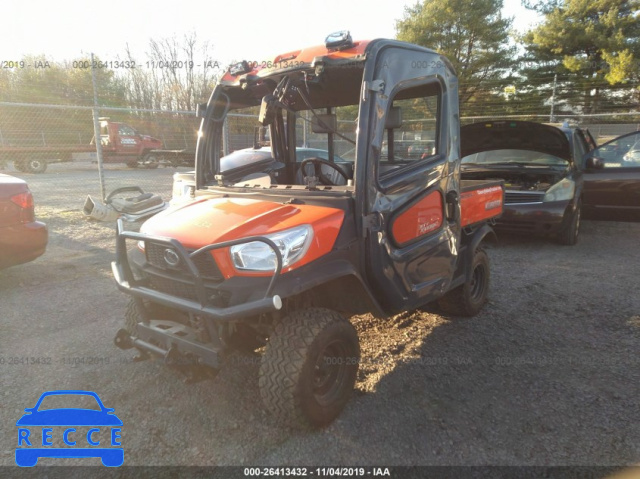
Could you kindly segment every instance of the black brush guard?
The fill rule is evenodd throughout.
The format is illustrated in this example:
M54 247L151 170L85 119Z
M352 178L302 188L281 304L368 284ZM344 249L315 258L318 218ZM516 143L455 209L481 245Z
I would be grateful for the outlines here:
M143 305L145 299L165 306L201 316L207 319L217 321L231 321L282 309L282 299L272 293L282 268L282 254L274 242L263 236L255 236L208 245L189 253L179 241L171 238L148 235L124 230L122 219L118 219L116 233L116 260L110 265L119 290L135 297L143 318L143 322L138 323L136 336L132 336L124 328L118 331L114 340L116 345L123 350L135 347L145 353L150 353L163 357L168 364L176 363L186 354L196 356L199 363L215 368L220 368L220 352L225 348L216 333L210 335L212 341L208 343L199 342L193 329L178 322L150 318ZM261 242L267 244L275 253L277 260L276 268L263 298L226 307L216 307L208 305L207 291L200 273L192 259L195 255L248 242ZM197 300L178 297L146 287L146 280L136 280L130 267L126 244L126 240L149 241L173 249L185 266L193 282ZM207 327L210 333L214 329Z

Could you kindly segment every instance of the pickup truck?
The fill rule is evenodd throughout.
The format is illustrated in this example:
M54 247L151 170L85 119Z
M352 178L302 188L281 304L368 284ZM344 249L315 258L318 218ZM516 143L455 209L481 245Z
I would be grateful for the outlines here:
M125 123L112 121L104 116L100 121L100 137L104 163L125 163L132 168L141 167L156 168L161 164L168 164L172 166L193 164L194 152L189 150L163 150L162 141L147 135L140 134L133 128ZM45 172L49 163L66 162L89 155L92 160L96 158L95 137L90 144L61 145L53 144L31 145L27 146L8 143L0 143L0 165L12 161L18 171L33 173L41 173Z
M131 296L123 328L116 333L115 344L122 349L137 348L140 359L158 355L196 381L222 368L233 349L260 352L259 387L264 406L286 425L323 428L341 413L353 390L360 360L359 336L347 317L367 313L382 318L437 302L448 315L473 316L486 304L491 268L482 243L493 234L490 222L501 214L505 187L500 181L461 181L457 76L448 59L428 48L391 40L353 41L347 31L328 36L324 45L287 52L262 63L244 61L230 67L215 88L207 104L197 108L201 121L197 149L193 200L178 204L144 222L139 232L125 231L121 220L117 225L116 258L111 267L119 289ZM255 125L269 126L272 155L246 153L234 158L233 168L222 154L223 124L228 114L253 112L261 109ZM436 143L428 156L408 158L394 151L394 136L414 128L431 128ZM310 122L312 133L324 138L328 159L312 157L296 162L303 121ZM336 163L336 138L356 151L354 161ZM422 126L402 118L425 118ZM388 150L382 155L383 140Z

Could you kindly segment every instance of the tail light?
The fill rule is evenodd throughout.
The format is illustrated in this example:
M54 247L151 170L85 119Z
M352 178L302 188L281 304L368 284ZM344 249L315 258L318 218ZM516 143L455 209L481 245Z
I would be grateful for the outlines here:
M20 215L20 221L23 223L31 222L35 220L34 209L34 204L33 197L30 191L27 191L10 197L10 200L19 207L21 208Z

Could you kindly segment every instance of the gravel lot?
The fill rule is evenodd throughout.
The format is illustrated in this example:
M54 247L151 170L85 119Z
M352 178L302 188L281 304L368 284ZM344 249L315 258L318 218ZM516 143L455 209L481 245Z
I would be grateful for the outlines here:
M493 274L489 305L474 319L445 318L432 311L409 312L383 321L367 316L353 318L362 343L363 359L355 394L341 417L327 429L316 432L282 430L263 412L257 386L258 358L238 355L215 379L185 386L180 376L157 361L132 362L134 351L119 351L111 341L122 320L127 298L117 290L108 266L114 255L114 225L86 221L80 210L87 193L100 196L95 167L89 164L60 164L40 176L4 171L27 179L35 196L37 216L50 226L50 242L46 254L34 262L0 271L0 309L2 316L0 343L0 426L0 465L14 465L15 423L26 407L32 407L42 392L55 389L87 389L97 392L107 407L113 407L122 421L126 465L535 465L640 465L640 428L638 424L640 389L640 269L640 223L585 221L579 245L565 248L547 240L500 236L500 242L489 249ZM127 184L139 184L146 190L170 195L172 169L136 170L112 165L106 168L107 190ZM10 358L50 358L46 364L10 363ZM69 463L100 464L99 459L65 461ZM60 464L60 460L40 459L39 464Z

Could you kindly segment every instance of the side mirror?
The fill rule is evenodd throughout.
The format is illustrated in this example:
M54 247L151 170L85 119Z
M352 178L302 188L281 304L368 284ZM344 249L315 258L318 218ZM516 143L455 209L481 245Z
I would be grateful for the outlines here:
M585 167L586 169L591 170L598 169L602 169L604 168L604 164L603 160L597 157L590 157L586 159Z

